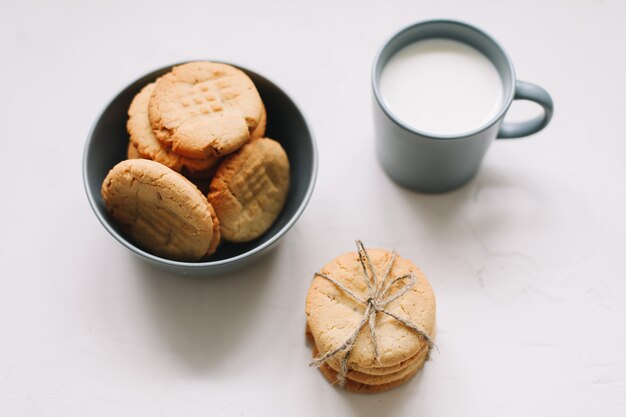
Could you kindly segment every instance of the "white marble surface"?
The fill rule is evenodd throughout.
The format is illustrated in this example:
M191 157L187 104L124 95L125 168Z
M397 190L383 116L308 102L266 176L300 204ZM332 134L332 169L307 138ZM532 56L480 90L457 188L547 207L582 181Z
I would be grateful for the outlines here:
M3 1L0 5L1 94L0 243L0 416L341 416L626 416L626 180L625 83L626 2L617 1L415 2L320 2L157 2ZM275 251L257 264L232 275L210 279L186 278L162 272L134 258L107 234L90 211L81 183L81 158L85 137L97 114L114 93L141 74L173 61L213 58L241 63L273 79L292 95L308 117L318 141L320 156L318 184L306 213ZM460 18L482 27L504 44L515 63L519 78L540 84L552 93L557 108L550 128L529 139L494 143L477 178L462 190L439 196L417 195L397 187L384 176L374 157L368 72L376 49L393 31L413 21L433 17ZM357 236L369 245L394 248L424 267L438 296L438 349L419 377L399 389L377 396L350 395L330 387L316 371L307 367L310 353L304 342L304 297L313 272L333 256L351 249ZM534 107L518 105L517 115L533 113Z

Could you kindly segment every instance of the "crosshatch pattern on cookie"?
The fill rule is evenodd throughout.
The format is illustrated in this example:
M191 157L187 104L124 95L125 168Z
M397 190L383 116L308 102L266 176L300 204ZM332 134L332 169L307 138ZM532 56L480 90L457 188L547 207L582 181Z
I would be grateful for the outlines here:
M238 151L225 159L219 168L211 184L208 199L214 207L220 220L223 238L232 241L246 241L256 238L266 231L276 219L284 204L289 186L289 162L286 154L278 142L265 138L250 141Z
M211 112L215 112L222 111L224 108L220 92L214 89L209 81L206 81L199 84L192 85L190 90L186 97L183 93L178 95L184 108L183 113L190 116L196 116L200 114L207 114Z
M199 116L199 115L222 111L227 107L229 102L234 100L240 96L242 92L232 86L241 83L241 79L234 74L229 74L222 70L216 70L206 79L202 81L190 82L181 85L181 91L176 94L181 104L180 119ZM255 118L246 117L244 116L249 127L256 127L259 120Z
M127 130L130 136L130 141L135 146L133 156L150 159L161 163L178 172L182 172L184 168L192 176L200 176L218 164L219 159L214 157L199 159L188 158L177 154L165 148L161 142L157 139L152 129L148 115L149 100L154 89L156 83L150 83L143 88L134 98L131 103L128 113Z
M225 64L206 62L196 62L180 65L159 79L150 100L149 111L150 121L157 137L165 146L183 155L196 158L206 155L221 156L235 151L248 139L262 121L264 114L264 107L259 94L251 79L240 70Z

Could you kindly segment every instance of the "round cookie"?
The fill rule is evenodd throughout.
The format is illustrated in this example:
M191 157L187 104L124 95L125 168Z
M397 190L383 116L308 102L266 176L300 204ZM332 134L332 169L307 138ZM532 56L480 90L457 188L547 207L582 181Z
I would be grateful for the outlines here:
M103 182L101 193L107 209L113 218L132 239L148 251L156 255L175 260L186 261L195 261L203 257L209 249L212 240L213 228L209 203L200 191L186 178L160 163L145 159L132 159L121 162L111 169Z
M369 375L386 375L393 374L404 369L418 361L421 360L421 356L423 352L423 348L414 356L403 361L396 365L385 367L376 366L372 367L361 367L357 364L353 363L351 365L351 371L355 371L361 373ZM329 358L326 362L328 366L337 371L340 369L340 361L335 358ZM305 334L309 343L315 344L315 341L307 324ZM434 341L434 337L430 339Z
M245 242L256 238L266 232L278 216L286 200L290 179L287 155L278 142L267 138L260 138L247 143L235 153L226 157L219 167L210 185L208 199L215 209L220 222L222 238L232 242Z
M156 137L150 123L148 115L148 107L150 99L155 87L155 83L150 83L143 88L133 99L129 108L128 113L127 130L130 136L130 140L137 150L138 154L142 157L159 162L178 172L184 170L193 176L198 175L211 170L219 161L217 157L206 156L202 159L188 158L167 150Z
M426 352L427 355L428 353L427 345L412 357L396 365L385 367L374 367L370 368L360 367L354 364L349 370L352 371L371 376L383 376L392 375L404 370L408 367L412 366L423 359L422 355ZM330 358L326 363L330 367L336 371L340 370L340 362L334 358Z
M413 373L417 369L421 368L428 356L428 349L426 345L425 348L420 351L411 362L407 363L405 367L388 373L375 375L353 370L348 370L347 375L348 378L356 382L364 383L370 385L378 385L393 382L397 380L402 379L406 376ZM336 372L339 372L340 368L338 364L327 361L324 365Z
M322 353L333 351L344 343L356 329L364 314L364 306L354 300L326 279L315 276L308 291L305 308L307 317L307 322L316 345ZM378 344L379 358L375 359L374 348L368 326L363 326L349 357L348 366L351 369L385 368L397 365L414 357L428 343L416 333L388 315L378 312L376 318L376 335ZM403 318L421 329L432 338L434 334L435 318L435 298L431 287L421 270L410 261L398 256L393 265L388 280L411 273L415 276L416 282L403 296L390 303L386 308L390 312ZM351 290L358 296L367 299L367 287L357 253L351 252L338 257L324 266L320 272L331 277ZM392 256L390 252L380 249L367 249L377 276L381 277L386 269ZM391 286L390 295L395 294L402 285L402 281ZM335 355L334 360L339 361L346 352L341 351Z
M158 79L149 102L149 118L156 137L168 148L179 154L194 158L204 158L208 156L223 156L236 150L244 144L262 120L263 104L260 96L251 79L242 71L230 65L210 62L193 62L174 67L171 72Z
M416 375L423 365L424 361L419 366L410 373L402 378L391 382L375 385L366 384L354 381L350 378L346 378L344 388L350 392L372 394L387 391L403 384ZM337 384L340 378L336 372L325 364L318 368L324 377L333 385ZM313 350L314 357L317 356L317 351Z
M417 374L417 372L421 369L421 365L420 368L415 369L412 373L399 380L379 385L370 385L354 381L348 378L346 380L344 387L349 392L371 394L384 392L397 387L408 381ZM323 376L332 384L336 384L338 381L338 374L326 365L322 365L319 369Z

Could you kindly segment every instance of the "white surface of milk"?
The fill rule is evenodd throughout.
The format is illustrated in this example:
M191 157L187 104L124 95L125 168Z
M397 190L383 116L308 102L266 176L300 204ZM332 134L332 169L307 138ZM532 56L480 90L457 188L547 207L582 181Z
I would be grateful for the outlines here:
M446 135L462 134L478 128L493 118L501 107L503 96L502 81L495 67L489 59L475 49L460 42L444 39L429 39L410 44L397 52L384 67L380 81L380 92L389 109L402 121L418 130L433 134Z

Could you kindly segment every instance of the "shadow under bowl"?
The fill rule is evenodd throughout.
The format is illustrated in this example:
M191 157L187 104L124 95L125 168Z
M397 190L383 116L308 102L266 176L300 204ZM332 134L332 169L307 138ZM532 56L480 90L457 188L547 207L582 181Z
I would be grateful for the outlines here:
M317 174L317 150L313 136L302 113L288 95L272 82L261 75L237 65L230 64L244 71L254 82L264 102L268 114L266 136L278 141L287 153L290 163L290 188L284 208L270 229L259 238L245 243L231 243L223 241L215 254L205 260L197 262L184 262L171 260L151 254L134 243L122 230L107 212L100 193L102 182L111 168L126 157L129 138L126 128L127 112L133 97L147 84L171 70L173 64L154 71L136 80L115 96L98 117L86 141L83 159L83 180L89 202L99 221L114 238L139 257L156 265L178 273L200 275L217 275L229 272L249 264L270 250L293 225L303 212L312 194Z

